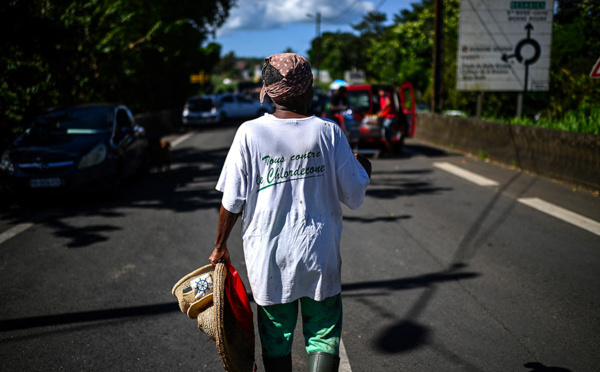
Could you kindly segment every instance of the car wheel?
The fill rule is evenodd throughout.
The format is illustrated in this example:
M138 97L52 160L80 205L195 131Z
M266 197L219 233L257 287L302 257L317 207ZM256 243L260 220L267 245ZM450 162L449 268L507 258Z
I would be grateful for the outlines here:
M122 188L124 179L124 165L120 160L117 165L116 164L117 169L112 178L109 179L105 189L104 188L103 196L110 200L111 199L117 199L121 196L122 192Z
M398 139L398 141L393 143L393 149L394 153L398 155L402 154L404 146L405 141L406 129L406 123L402 122L398 124L397 132L395 134L396 139Z
M148 151L145 151L145 153L143 157L143 159L136 173L136 176L141 177L139 178L146 176L150 173L152 165L152 161L150 155Z
M396 155L400 155L403 153L404 143L404 137L402 137L398 142L394 142L393 145L393 150Z
M219 115L219 123L221 124L225 124L227 120L227 115L223 112L222 111Z

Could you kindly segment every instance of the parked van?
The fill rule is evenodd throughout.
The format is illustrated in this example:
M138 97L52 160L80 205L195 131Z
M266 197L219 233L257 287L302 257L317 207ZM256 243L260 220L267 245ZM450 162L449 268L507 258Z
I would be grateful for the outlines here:
M404 139L415 135L417 123L416 105L412 83L407 82L401 85L399 89L391 85L366 84L362 85L351 85L347 87L348 103L352 115L345 120L341 120L340 124L344 130L351 145L355 151L366 153L377 153L384 147L385 139L381 120L377 118L377 114L380 110L379 97L378 93L380 89L390 94L396 114L396 120L392 134L392 144L396 153L400 153L404 143Z

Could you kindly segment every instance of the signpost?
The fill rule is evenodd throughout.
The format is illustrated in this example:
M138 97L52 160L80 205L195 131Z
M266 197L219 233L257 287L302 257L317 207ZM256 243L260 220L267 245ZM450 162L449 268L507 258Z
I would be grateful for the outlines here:
M204 71L200 71L199 74L195 75L190 75L190 83L194 84L195 83L204 84L210 82L210 75L204 73Z
M600 78L600 59L598 59L591 72L590 75L591 78Z
M457 90L470 91L513 91L525 93L529 91L547 91L549 87L549 76L553 10L553 0L522 1L502 0L460 0L459 39L457 65Z
M356 70L355 69L348 71L344 71L344 80L349 84L356 84L365 82L366 78L365 76L365 72L361 70Z

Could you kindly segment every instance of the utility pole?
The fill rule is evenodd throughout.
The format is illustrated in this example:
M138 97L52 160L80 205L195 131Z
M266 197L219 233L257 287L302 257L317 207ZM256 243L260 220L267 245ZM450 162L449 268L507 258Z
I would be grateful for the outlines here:
M444 53L443 42L443 27L444 23L443 18L444 9L443 0L435 0L434 7L434 25L435 33L434 37L433 68L434 69L433 80L432 112L441 113L443 105L443 57Z
M320 78L320 71L319 67L320 59L320 32L321 14L320 12L316 12L315 16L316 22L316 30L315 53L315 62L316 78L316 82L319 82ZM311 18L314 16L311 14L306 14L306 16Z
M316 79L317 84L320 80L320 70L319 66L320 60L320 31L321 13L317 11L316 16L316 33L317 37L316 44L316 73L317 71L316 78Z

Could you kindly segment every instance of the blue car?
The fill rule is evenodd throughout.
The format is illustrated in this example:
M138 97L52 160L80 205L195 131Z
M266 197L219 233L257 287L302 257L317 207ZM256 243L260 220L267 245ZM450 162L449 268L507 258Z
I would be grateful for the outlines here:
M7 190L13 195L34 194L66 194L116 190L124 179L150 167L148 143L144 129L136 125L132 113L126 106L109 104L83 104L49 109L34 120L31 126L7 148L0 158L0 179Z
M259 100L240 94L224 93L222 94L190 97L184 106L182 114L182 123L186 126L208 124L223 124L229 120L234 119L252 119L274 111L271 105L265 102L262 106Z

